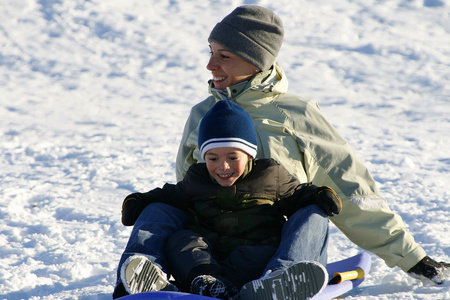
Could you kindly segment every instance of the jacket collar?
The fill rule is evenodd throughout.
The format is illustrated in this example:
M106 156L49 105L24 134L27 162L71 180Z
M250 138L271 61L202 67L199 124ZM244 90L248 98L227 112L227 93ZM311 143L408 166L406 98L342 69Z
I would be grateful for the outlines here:
M245 108L245 105L258 106L269 100L276 94L287 92L288 82L284 72L280 65L276 61L270 70L258 73L249 80L229 87L223 90L215 89L212 80L209 81L209 91L217 101L222 100L231 100L238 103Z

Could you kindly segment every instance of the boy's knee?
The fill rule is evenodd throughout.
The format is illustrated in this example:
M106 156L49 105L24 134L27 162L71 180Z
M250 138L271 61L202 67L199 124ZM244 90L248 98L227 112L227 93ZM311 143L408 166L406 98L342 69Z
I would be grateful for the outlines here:
M319 216L324 218L327 219L327 215L324 212L320 207L320 206L316 204L312 204L300 209L292 215L289 219L290 219L297 216L306 216L304 215L313 216Z
M182 210L172 206L164 203L155 202L148 204L141 214L139 218L141 218L144 220L149 221L154 223L157 222L173 223L175 225L185 225L189 220L189 214Z
M204 238L200 235L190 230L180 230L171 235L168 239L167 244L167 249L176 249L180 252L195 248L202 248L204 249L208 247L208 244Z

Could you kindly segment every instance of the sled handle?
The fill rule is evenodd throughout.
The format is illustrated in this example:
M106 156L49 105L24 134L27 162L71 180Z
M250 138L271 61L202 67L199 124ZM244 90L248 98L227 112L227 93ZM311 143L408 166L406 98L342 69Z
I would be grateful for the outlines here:
M342 282L342 281L358 279L363 279L365 275L364 270L360 268L357 269L352 271L342 272L338 272L334 274L332 279L330 280L329 284L338 284Z

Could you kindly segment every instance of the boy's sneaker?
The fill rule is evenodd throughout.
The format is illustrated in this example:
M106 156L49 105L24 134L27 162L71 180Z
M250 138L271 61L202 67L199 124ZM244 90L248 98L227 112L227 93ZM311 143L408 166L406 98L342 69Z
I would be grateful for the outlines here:
M131 294L152 291L178 291L178 288L167 280L167 275L150 261L146 256L135 255L128 258L123 265L121 269L121 280L127 292Z
M233 299L238 295L238 291L235 287L230 284L225 280L220 280L210 275L202 275L195 277L192 281L190 289L191 293L215 298L224 299Z
M325 268L319 263L312 261L302 261L280 272L276 271L268 274L261 278L248 283L243 286L240 292L240 300L270 300L274 299L283 300L298 300L309 299L321 292L327 284L328 280L328 274Z

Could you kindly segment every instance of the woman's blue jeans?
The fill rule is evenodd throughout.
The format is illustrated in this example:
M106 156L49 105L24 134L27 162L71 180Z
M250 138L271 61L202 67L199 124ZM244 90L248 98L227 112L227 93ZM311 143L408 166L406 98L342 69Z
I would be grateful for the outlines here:
M270 270L285 269L299 261L306 260L310 260L319 262L325 266L327 261L328 227L328 219L321 209L316 205L311 205L295 212L283 226L281 242L276 252L267 265L264 273ZM125 260L129 257L137 254L144 255L164 272L169 275L168 265L165 256L165 247L168 237L174 233L185 228L190 218L188 213L168 205L161 203L152 203L145 208L137 220L132 231L127 245L123 253L119 263L117 281L117 286L120 282L120 273L121 267Z

